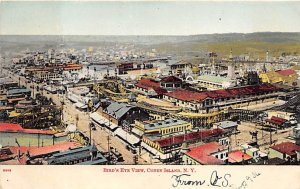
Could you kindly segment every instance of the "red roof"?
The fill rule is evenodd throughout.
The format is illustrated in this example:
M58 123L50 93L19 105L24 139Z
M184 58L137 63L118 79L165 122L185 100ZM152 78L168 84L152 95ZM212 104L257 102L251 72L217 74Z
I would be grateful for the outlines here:
M136 85L138 87L148 90L152 88L156 88L160 87L160 84L156 81L152 79L146 79L144 78L140 80Z
M220 98L228 98L232 97L250 95L254 94L258 94L262 92L272 92L278 90L278 88L270 84L263 84L259 85L247 86L237 88L225 89L209 91L197 92L192 91L183 89L177 89L164 95L168 96L184 101L202 101L207 98L219 99Z
M250 155L246 154L239 150L235 151L233 151L228 154L228 161L231 163L238 163L244 161L242 160L247 161L253 158Z
M284 70L276 71L277 73L284 76L288 76L291 75L296 74L295 70L291 69L288 69Z
M136 85L137 87L142 88L148 90L152 89L159 95L161 95L167 93L167 90L164 89L160 87L160 85L157 81L150 79L141 79Z
M177 89L171 92L166 93L165 95L171 97L184 101L201 101L207 98L209 96L206 93L202 92L196 92L188 90L182 89Z
M11 102L24 100L26 99L23 97L19 98L16 98L8 99L8 102Z
M218 136L224 133L225 132L221 129L217 128L217 129L204 130L196 132L186 133L188 134L179 135L171 137L155 140L161 147L164 147L176 144L180 144L184 142L185 141L191 141L196 140L203 139L211 137Z
M183 81L181 79L174 76L170 76L166 77L160 80L162 81L159 82L170 83L180 83Z
M273 116L272 115L271 119L266 119L266 122L272 123L277 125L281 125L285 123L287 120L285 119Z
M63 68L74 67L82 67L82 65L80 64L67 64L63 66L65 67Z
M30 148L31 148L33 147L19 146L21 147L15 146L10 146L9 149L12 153L11 156L14 157L18 156L19 152L20 154L20 155L19 159L14 159L7 161L5 161L5 163L10 164L18 164L25 165L27 160L26 153Z
M167 90L164 89L160 87L155 87L157 88L153 88L155 92L159 95L161 95L167 93Z
M64 66L63 67L64 70L75 69L82 69L82 65L76 64L66 64L68 65Z
M216 142L211 142L206 144L205 144L192 148L190 148L188 152L186 154L195 160L202 164L207 165L217 165L224 164L224 161L213 156L211 154L225 149L225 147Z
M29 129L26 129L22 128L20 124L8 123L0 123L0 132L5 132L16 133L20 133L37 134L47 134L51 135L54 134L52 131L48 130Z
M54 145L39 147L30 148L28 151L30 155L30 156L34 156L46 154L51 153L58 151L60 152L69 150L70 149L76 148L81 145L80 144L76 142L65 142L63 143L59 143Z
M9 148L1 148L0 151L0 160L2 161L7 160L11 158L12 158L13 153L11 151Z
M39 147L35 147L19 146L21 147L15 146L11 146L7 148L4 149L6 149L5 151L1 150L2 153L3 151L3 156L0 152L0 159L7 159L10 157L15 157L20 153L21 156L19 160L17 160L18 162L18 164L26 164L26 162L28 159L26 155L28 153L29 153L31 157L40 155L52 153L57 151L58 152L66 151L70 149L76 148L82 145L76 142L65 142L63 143L59 143L54 145ZM8 153L6 154L4 154L4 153Z
M6 110L15 109L13 107L9 106L0 106L0 110Z
M300 151L300 146L295 144L296 143L288 142L284 142L273 146L271 146L271 148L281 153L287 154L291 156L295 154L295 151Z

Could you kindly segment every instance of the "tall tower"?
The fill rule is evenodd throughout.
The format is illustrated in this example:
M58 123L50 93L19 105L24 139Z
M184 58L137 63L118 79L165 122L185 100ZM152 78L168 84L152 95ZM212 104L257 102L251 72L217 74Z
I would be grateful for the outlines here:
M265 62L262 69L263 73L266 73L267 71L266 65Z
M218 55L214 52L210 52L209 55L210 62L211 68L211 73L216 74L217 72L215 63L215 59L217 56Z
M229 61L231 61L232 63L233 59L232 49L230 50Z
M235 78L235 68L233 60L232 49L231 49L228 61L228 68L227 77L232 80L233 79Z
M267 50L266 55L266 62L269 62L269 52Z

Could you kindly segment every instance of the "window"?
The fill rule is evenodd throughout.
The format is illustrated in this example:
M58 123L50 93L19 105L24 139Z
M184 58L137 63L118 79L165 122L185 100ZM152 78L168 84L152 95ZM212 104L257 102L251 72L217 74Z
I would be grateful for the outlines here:
M223 159L223 152L220 156L221 159Z
M218 155L214 156L217 158L218 158Z

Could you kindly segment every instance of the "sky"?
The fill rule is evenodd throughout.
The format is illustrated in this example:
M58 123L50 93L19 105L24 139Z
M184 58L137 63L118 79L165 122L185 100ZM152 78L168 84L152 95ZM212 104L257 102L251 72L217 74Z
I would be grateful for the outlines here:
M0 2L0 35L4 35L8 34L15 35L189 35L219 33L241 33L264 32L268 31L275 32L300 32L300 2L75 2L60 2L56 1L52 2Z

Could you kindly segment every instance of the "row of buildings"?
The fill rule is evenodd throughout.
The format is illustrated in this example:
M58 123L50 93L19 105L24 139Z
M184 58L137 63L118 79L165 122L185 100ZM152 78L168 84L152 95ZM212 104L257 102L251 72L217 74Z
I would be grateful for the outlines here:
M24 129L20 124L8 123L0 123L0 164L32 165L71 165L75 164L82 165L92 165L107 164L108 160L103 154L99 152L95 146L91 145L84 145L73 139L69 134L64 132L58 133L51 130L29 129Z

